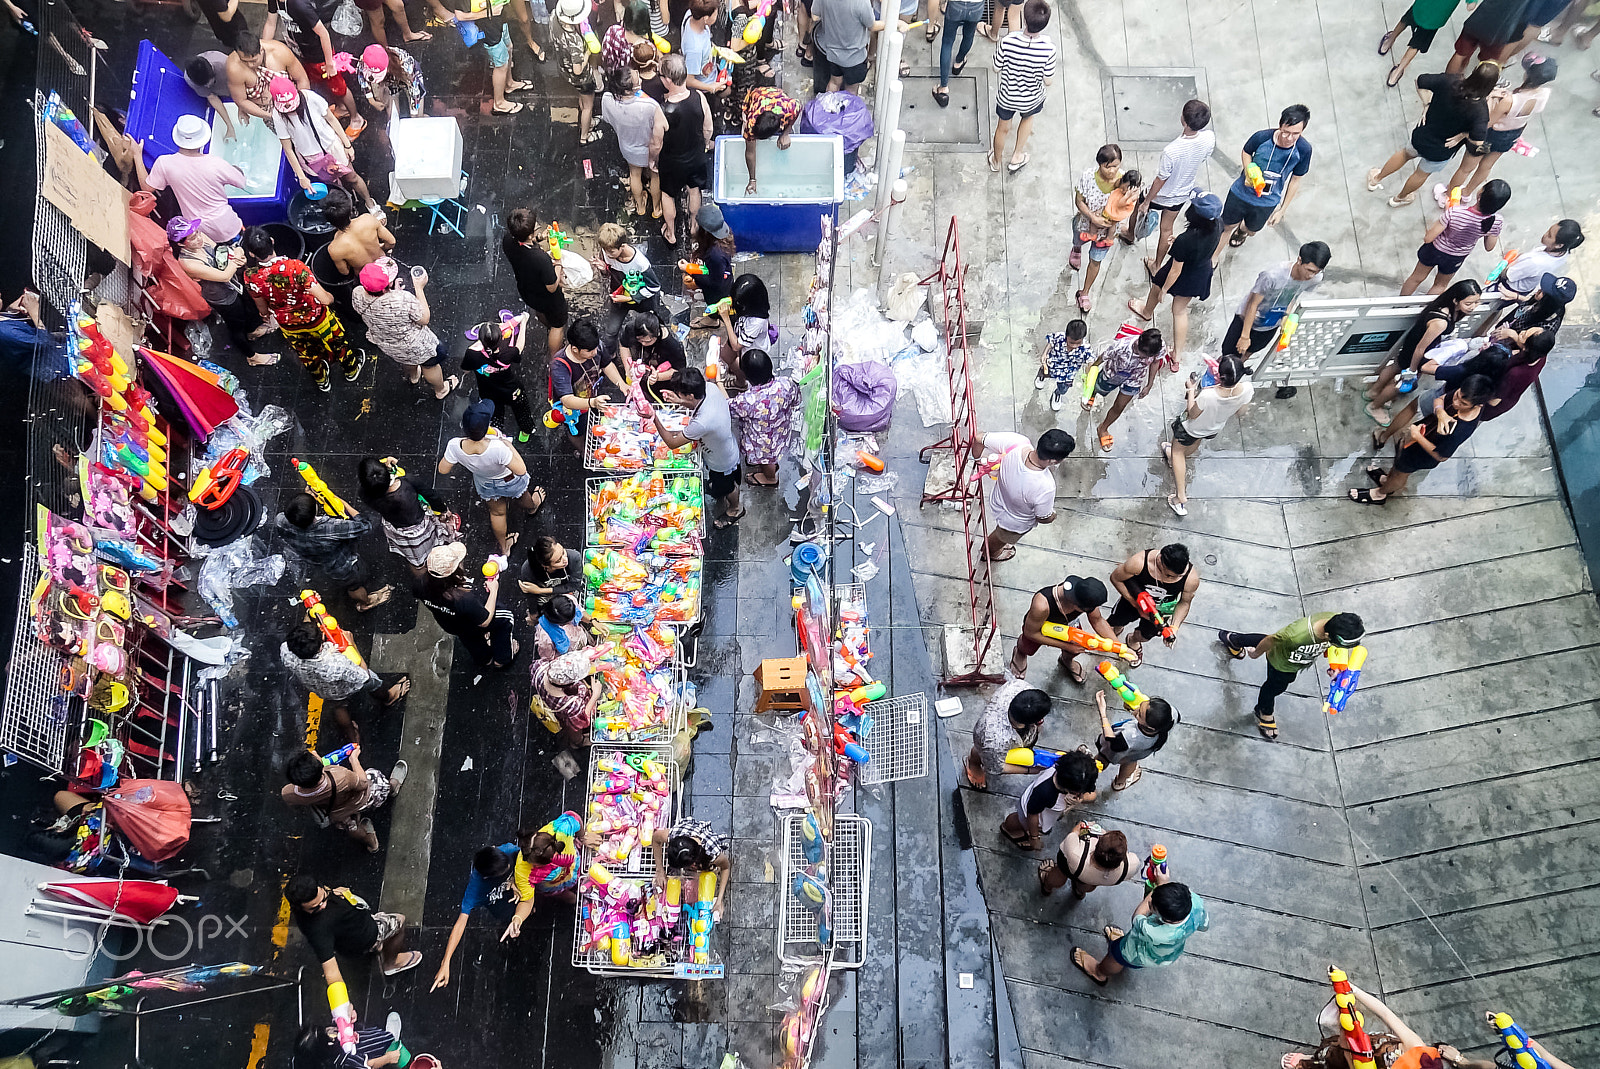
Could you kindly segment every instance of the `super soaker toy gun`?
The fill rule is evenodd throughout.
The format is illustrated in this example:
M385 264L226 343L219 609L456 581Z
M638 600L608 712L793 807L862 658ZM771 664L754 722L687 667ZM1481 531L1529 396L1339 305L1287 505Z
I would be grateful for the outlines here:
M1334 991L1334 999L1338 1012L1339 1026L1351 1053L1353 1069L1375 1069L1372 1044L1364 1029L1364 1019L1357 1007L1354 992L1346 974L1336 966L1330 966L1329 975Z
M331 1013L338 1037L338 1042L346 1054L355 1054L357 1050L357 1034L354 1026L355 1012L350 1001L346 984L342 981L336 981L328 986L327 995Z
M1327 654L1330 664L1337 672L1330 684L1329 692L1325 705L1325 712L1332 715L1343 711L1349 699L1358 686L1361 670L1367 657L1367 651L1363 645L1351 648L1329 647Z
M743 31L743 40L748 44L755 44L760 40L764 32L766 23L776 0L762 0L754 15L746 24Z
M1005 757L1005 763L1038 770L1053 768L1059 761L1064 752L1033 747L1033 748L1020 747L1007 750Z
M590 24L589 20L586 16L578 25L586 47L591 54L598 54L601 49L600 43Z
M1485 281L1486 285L1493 285L1499 281L1509 267L1519 256L1519 250L1511 249L1501 258L1487 276Z
M1287 349L1300 324L1300 317L1298 313L1290 313L1283 318L1275 348L1277 352L1282 352Z
M483 576L487 579L494 578L508 566L508 557L500 554L494 554L487 558L481 569Z
M1534 1048L1531 1040L1526 1031L1519 1026L1509 1014L1500 1012L1491 1014L1491 1023L1499 1031L1502 1041L1513 1060L1520 1069L1552 1069L1551 1063Z
M355 748L355 744L348 744L333 752L319 756L324 767L330 767L341 764L351 756Z
M560 426L565 426L569 434L576 436L579 432L578 427L579 416L576 410L569 409L557 402L553 403L549 411L544 415L543 422L547 429L553 430Z
M1264 195L1267 187L1267 182L1260 166L1252 162L1246 166L1244 173L1244 181L1258 197Z
M1110 654L1119 658L1130 661L1138 659L1136 654L1124 643L1099 636L1072 626L1046 622L1041 627L1041 634L1045 637L1076 645L1088 650Z
M1160 629L1162 639L1167 642L1173 641L1175 636L1173 631L1154 598L1148 591L1140 591L1136 599L1136 606L1141 614L1145 616Z
M690 953L692 961L696 964L708 964L710 960L709 942L715 923L713 907L716 895L717 875L713 870L699 873L697 884L697 900L683 908L688 917Z
M1097 671L1118 694L1127 708L1134 709L1148 700L1147 696L1138 691L1124 675L1108 660L1102 660L1097 666Z
M306 485L308 493L315 498L326 514L332 517L347 517L354 511L338 496L331 489L310 464L291 457L291 462Z
M188 495L189 500L207 509L216 509L227 501L241 483L243 473L248 457L248 451L242 448L234 448L225 453L210 465L202 469L196 477Z
M1097 363L1085 369L1082 378L1082 398L1084 405L1092 404L1100 372L1100 365Z
M684 285L686 289L694 287L694 277L708 275L708 268L700 261L684 261L682 268Z
M1162 844L1154 844L1143 868L1147 894L1157 886L1156 876L1164 877L1168 875L1167 848Z
M328 613L320 597L314 590L304 589L299 593L299 599L327 641L339 648L342 654L354 664L365 667L364 662L350 635L341 628L334 617Z
M660 53L667 54L671 52L671 46L670 42L652 31L649 35L650 39Z
M552 220L547 229L547 239L549 255L553 261L559 262L563 249L571 245L573 238L561 230L557 222Z

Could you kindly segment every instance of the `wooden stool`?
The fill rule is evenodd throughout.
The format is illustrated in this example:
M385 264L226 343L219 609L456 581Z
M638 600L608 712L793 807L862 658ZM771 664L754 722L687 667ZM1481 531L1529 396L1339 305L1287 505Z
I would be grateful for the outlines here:
M807 663L804 657L764 659L753 675L761 689L753 711L758 714L772 710L786 711L812 710L812 699L806 683Z

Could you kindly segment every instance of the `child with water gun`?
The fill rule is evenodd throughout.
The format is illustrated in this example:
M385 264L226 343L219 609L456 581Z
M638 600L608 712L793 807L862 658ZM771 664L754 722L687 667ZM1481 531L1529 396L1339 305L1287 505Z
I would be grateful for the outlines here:
M617 223L605 223L598 229L596 239L601 254L592 261L597 273L607 278L607 287L610 291L610 302L600 325L601 338L613 346L619 338L623 324L631 313L642 311L651 312L663 323L673 320L661 299L661 285L653 267L644 252L629 242L624 228Z
M1036 390L1043 390L1053 379L1055 387L1049 403L1053 411L1059 411L1071 384L1093 359L1093 352L1088 341L1088 327L1083 319L1077 318L1068 322L1062 331L1047 334L1039 356L1040 366L1034 382Z
M657 389L659 384L687 365L685 350L669 320L663 320L651 311L637 311L628 316L624 323L619 339L619 345L650 402L657 404L664 403Z
M494 403L495 418L503 418L508 412L515 416L518 428L517 442L525 443L539 424L534 415L531 404L518 372L527 343L526 330L530 313L526 313L480 324L467 333L474 339L463 354L462 370L474 374L480 397Z
M1095 800L1095 782L1100 769L1090 754L1075 750L1063 754L1050 766L1040 771L1018 799L1015 810L1006 816L999 829L1001 834L1019 849L1030 852L1040 849L1043 836L1052 830L1058 818L1076 806Z
M280 792L286 806L309 809L318 826L338 828L363 844L369 853L376 853L380 846L372 820L367 814L380 808L397 793L407 777L408 765L398 760L389 775L362 766L359 757L362 748L357 743L349 745L343 760L349 767L339 764L328 765L313 750L300 751L291 756L284 767L287 783Z
M1097 754L1101 762L1108 766L1116 764L1119 769L1111 785L1112 791L1122 791L1133 785L1142 775L1141 760L1159 751L1165 744L1171 729L1181 718L1166 700L1159 697L1145 699L1131 709L1132 717L1112 723L1107 713L1105 691L1096 692L1096 705L1101 717L1102 734L1097 743ZM1135 697L1144 697L1135 691Z
M1018 678L1006 682L990 697L973 729L973 744L966 761L967 781L976 789L987 790L989 775L1018 774L1035 774L1033 765L1012 764L1007 757L1011 750L1021 748L1031 749L1037 741L1041 725L1053 706L1047 692L1029 686L1025 679Z

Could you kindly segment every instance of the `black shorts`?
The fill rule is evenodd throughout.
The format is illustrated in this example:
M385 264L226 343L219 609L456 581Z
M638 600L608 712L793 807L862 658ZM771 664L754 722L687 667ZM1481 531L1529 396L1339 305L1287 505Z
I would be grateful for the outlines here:
M1007 108L997 104L995 109L997 117L1003 121L1009 121L1018 114L1016 110ZM1033 108L1021 114L1023 119L1034 117L1042 111L1044 104L1043 99L1039 104Z
M422 368L442 366L448 358L448 350L444 342L439 342L436 348L436 355L432 358L420 365Z
M1120 628L1128 624L1138 622L1138 633L1146 640L1152 640L1160 634L1160 628L1147 618L1142 616L1135 605L1120 597L1106 622L1114 629Z
M708 496L719 499L727 497L739 488L741 477L741 467L737 465L731 472L723 472L707 471L705 483L705 491Z
M658 169L661 190L669 196L677 197L689 188L704 190L708 187L706 158L702 155L698 161L660 159Z
M526 294L522 295L523 302L536 314L547 329L561 329L567 326L569 318L568 304L564 292L558 291L553 293L547 293L544 298L536 302L529 300Z
M1396 454L1393 466L1394 471L1407 474L1434 469L1440 462L1419 446L1413 444L1400 449Z
M1438 29L1426 29L1418 27L1414 20L1412 12L1408 9L1401 19L1403 25L1411 27L1413 31L1408 42L1408 47L1422 53L1427 53L1436 36Z
M1202 437L1192 435L1187 429L1184 423L1183 416L1180 415L1174 418L1170 426L1174 442L1185 447L1196 445L1212 436Z
M1504 153L1512 150L1517 141L1523 133L1523 129L1502 131L1491 129L1487 131L1486 143L1487 151L1491 153Z
M1222 347L1222 355L1238 355L1237 344L1244 330L1243 316L1235 314L1225 335ZM1277 326L1262 330L1251 330L1247 353L1253 354L1267 347L1276 337L1278 333Z
M1226 227L1242 222L1249 232L1256 233L1263 229L1277 205L1258 205L1245 201L1230 189L1225 202L1220 224Z
M1431 241L1420 245L1417 251L1417 260L1426 267L1436 268L1441 275L1452 275L1459 271L1467 258L1466 254L1458 256L1444 253L1438 250Z

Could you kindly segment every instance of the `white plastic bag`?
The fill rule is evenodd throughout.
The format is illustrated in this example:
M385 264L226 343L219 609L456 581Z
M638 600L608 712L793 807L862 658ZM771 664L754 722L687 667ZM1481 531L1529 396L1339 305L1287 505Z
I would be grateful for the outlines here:
M910 323L916 319L924 304L925 296L917 275L910 273L903 273L897 277L887 296L885 303L885 314L892 320L904 323Z

